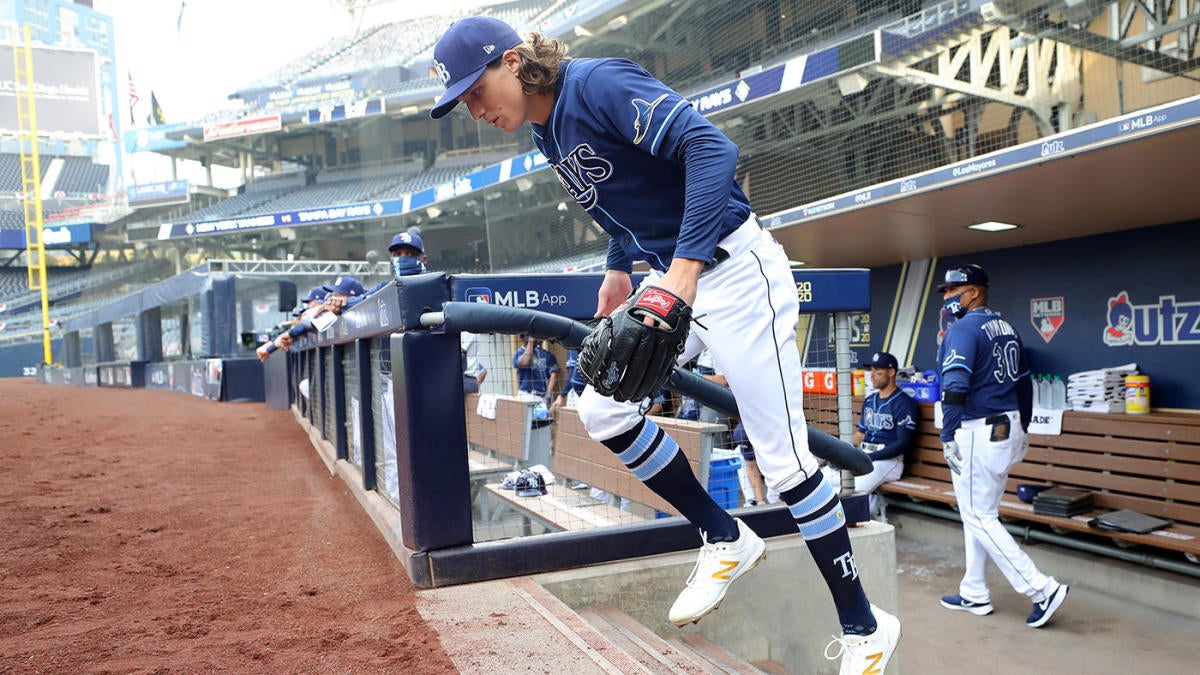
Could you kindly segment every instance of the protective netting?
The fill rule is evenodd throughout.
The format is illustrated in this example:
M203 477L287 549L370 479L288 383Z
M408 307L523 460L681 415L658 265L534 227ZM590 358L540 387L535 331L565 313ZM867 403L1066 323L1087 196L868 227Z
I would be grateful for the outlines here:
M338 52L336 60L304 58L293 65L313 76L403 65L410 80L363 97L413 93L409 105L387 109L388 121L337 125L338 139L308 169L287 161L278 173L249 182L238 196L180 207L178 213L133 218L126 239L137 244L131 261L125 250L103 250L91 260L79 249L51 251L48 265L52 319L59 322L108 303L215 253L236 257L362 259L371 250L382 258L392 235L418 224L425 234L430 269L442 271L554 271L595 267L603 260L606 238L544 167L487 187L462 185L463 176L535 149L527 132L508 134L470 119L461 109L439 123L427 119L427 107L440 85L427 71L433 38L456 16L475 11L497 14L526 29L546 30L567 42L574 57L629 57L687 97L741 147L738 177L760 218L1091 124L1200 94L1200 0L942 0L774 0L759 2L631 0L622 2L544 0L491 4L368 29L358 36L313 48ZM394 217L173 240L172 249L158 248L160 219L192 221L275 212L283 199L313 207L399 198L432 188L438 191L434 204ZM20 265L0 269L0 345L41 338L40 300L29 288ZM239 315L239 331L261 331L282 316L269 289L238 298L253 309ZM190 320L163 345L166 358L203 356L199 307L186 310ZM55 197L46 203L49 242L56 247L75 239ZM20 171L9 171L6 212L17 213ZM1152 114L1129 121L1132 130L1157 123ZM20 222L5 220L0 230L19 228Z
M475 335L469 356L488 371L478 393L467 394L465 405L476 542L552 531L601 527L677 515L671 507L643 486L603 445L590 439L575 410L576 396L571 387L560 402L569 354L557 344L544 345L558 366L556 385L544 399L519 391L513 361L524 342L513 335ZM650 402L649 415L673 436L714 499L726 509L778 501L778 496L767 489L753 462L747 459L733 441L732 431L737 422L688 398L666 391ZM851 338L837 345L833 314L802 315L796 340L804 360L805 411L811 425L836 436L839 432L837 352L851 350L851 340L870 341L861 315L850 320L858 327ZM721 382L722 370L704 353L686 368ZM521 471L534 470L551 482L542 490L522 482Z
M1200 57L1196 46L1200 1L1163 2L1075 0L942 1L861 0L857 2L798 0L740 3L711 0L687 3L631 2L605 21L582 21L577 29L558 32L575 56L632 58L688 98L741 147L738 176L756 212L763 217L1117 116L1200 93ZM544 271L584 267L603 260L605 238L546 170L441 205L431 223L454 221L471 228L471 245L438 262L449 268ZM532 149L524 132L510 136L470 120L460 110L439 138L440 151L485 153L517 144L518 152ZM430 213L412 217L430 222Z

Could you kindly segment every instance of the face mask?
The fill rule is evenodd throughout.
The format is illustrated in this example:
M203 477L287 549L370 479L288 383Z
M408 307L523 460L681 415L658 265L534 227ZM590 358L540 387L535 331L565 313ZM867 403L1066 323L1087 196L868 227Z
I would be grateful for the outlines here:
M410 256L398 256L392 258L391 263L394 276L398 277L423 273L425 270L424 264L418 258Z
M943 306L943 310L956 318L962 318L968 311L966 307L961 304L961 300L962 292L945 300Z

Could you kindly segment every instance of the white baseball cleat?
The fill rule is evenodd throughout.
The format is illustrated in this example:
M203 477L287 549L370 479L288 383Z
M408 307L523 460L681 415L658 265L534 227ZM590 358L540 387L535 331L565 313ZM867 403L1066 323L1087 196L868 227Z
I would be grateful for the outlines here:
M835 637L826 647L825 656L829 661L842 657L839 675L881 675L894 653L901 634L901 625L897 618L872 605L871 608L877 623L876 631L867 636L846 634L839 638ZM831 655L830 649L838 644L838 650Z
M731 583L758 565L765 557L765 542L739 519L735 519L739 530L739 538L732 542L709 543L705 540L694 568L684 589L671 607L669 614L670 621L679 627L696 622L719 607Z

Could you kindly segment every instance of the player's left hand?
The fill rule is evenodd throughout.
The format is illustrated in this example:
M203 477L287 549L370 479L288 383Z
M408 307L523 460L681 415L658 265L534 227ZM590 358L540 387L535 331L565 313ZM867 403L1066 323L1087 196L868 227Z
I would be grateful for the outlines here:
M954 441L943 442L943 451L946 462L955 475L961 475L962 459L961 453L958 444Z
M660 288L650 286L644 288L629 301L629 305L604 318L584 340L580 347L578 371L597 392L620 401L642 401L656 393L668 379L685 344L690 329L691 309L683 300Z

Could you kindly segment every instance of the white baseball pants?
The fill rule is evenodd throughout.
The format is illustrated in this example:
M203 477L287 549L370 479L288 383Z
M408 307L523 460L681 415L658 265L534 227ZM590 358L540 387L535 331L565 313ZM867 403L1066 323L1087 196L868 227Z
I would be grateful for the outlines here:
M798 292L783 248L751 216L748 221L718 243L730 256L700 277L693 314L701 323L694 323L679 364L687 363L707 347L729 382L761 472L768 487L779 493L799 484L818 470L817 460L808 450L806 424L803 409L801 362L795 332L799 314ZM603 441L630 430L642 419L638 403L621 403L600 395L589 385L579 400L579 414L592 439ZM653 270L642 285L652 284L663 275Z
M903 473L904 466L903 457L896 457L873 462L873 470L866 475L854 477L854 488L856 492L868 493L869 497L869 508L872 515L882 512L883 497L877 493L877 488L884 483L899 480Z
M990 597L985 578L986 561L990 557L1014 589L1036 601L1044 600L1044 592L1051 580L1041 572L999 521L998 509L1005 490L1008 474L1012 467L1023 459L1025 448L1025 434L1020 425L1018 412L1005 412L1010 430L1007 440L992 441L992 427L983 419L965 420L954 435L962 456L962 474L952 474L953 485L964 527L965 569L959 590L961 597L972 602L989 602Z

